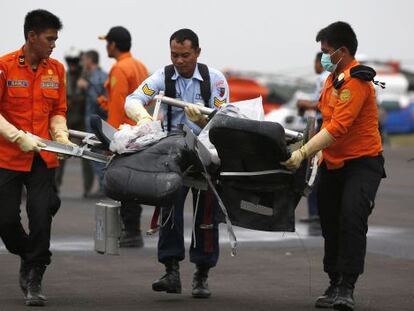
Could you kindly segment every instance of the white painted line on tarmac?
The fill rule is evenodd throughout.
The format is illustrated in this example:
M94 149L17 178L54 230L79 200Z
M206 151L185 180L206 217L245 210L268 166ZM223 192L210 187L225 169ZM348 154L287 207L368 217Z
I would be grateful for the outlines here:
M260 242L266 242L270 243L286 241L297 239L305 240L312 239L321 239L320 235L311 235L310 228L308 225L301 224L297 224L296 228L296 232L267 232L254 230L250 230L237 227L233 227L238 241L243 243ZM89 237L82 237L72 236L74 237L60 238L52 238L51 245L51 250L64 252L75 251L94 251L94 243L93 236ZM368 237L377 239L385 237L389 238L392 236L404 234L406 230L398 228L388 227L371 226L368 233ZM157 248L158 235L151 237L144 237L145 248ZM229 244L228 236L224 226L220 226L220 244ZM191 239L191 232L189 228L185 232L185 243L189 246ZM8 252L0 240L0 254ZM312 229L311 230L314 234L319 232Z

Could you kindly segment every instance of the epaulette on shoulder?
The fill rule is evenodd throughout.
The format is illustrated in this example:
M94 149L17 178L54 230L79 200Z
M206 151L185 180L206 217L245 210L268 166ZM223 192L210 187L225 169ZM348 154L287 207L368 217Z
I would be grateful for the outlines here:
M59 65L57 66L62 65L63 67L63 64L58 60L54 58L50 58L47 60L51 63L49 64L55 65Z
M376 71L372 68L368 66L361 65L357 65L347 70L342 73L335 79L333 84L335 89L339 89L344 83L348 81L352 78L356 78L365 81L369 82L370 81L379 86L382 88L385 88L385 82L381 82L373 79L376 75Z
M0 55L0 60L4 62L11 62L15 61L17 55L16 52L10 52L12 53L5 54L1 56Z

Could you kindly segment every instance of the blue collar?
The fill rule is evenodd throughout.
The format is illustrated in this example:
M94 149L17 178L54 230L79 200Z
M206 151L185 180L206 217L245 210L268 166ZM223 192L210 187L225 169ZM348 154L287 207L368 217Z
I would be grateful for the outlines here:
M189 79L196 79L200 81L203 81L203 79L200 73L197 65L194 72L192 77ZM170 78L173 80L177 80L180 76L183 80L184 79L178 72L174 66L175 74Z

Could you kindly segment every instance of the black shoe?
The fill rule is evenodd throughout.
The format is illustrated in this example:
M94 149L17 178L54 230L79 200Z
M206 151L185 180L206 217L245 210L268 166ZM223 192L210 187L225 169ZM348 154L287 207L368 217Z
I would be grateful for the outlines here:
M46 297L42 293L41 284L44 272L45 272L46 266L42 265L35 265L30 268L28 273L27 284L27 289L26 302L25 302L27 306L44 306L46 303Z
M27 290L28 276L30 267L27 265L23 259L21 259L19 274L19 284L21 289L24 294L25 298L27 294Z
M337 297L338 291L338 285L330 285L327 289L324 294L318 297L315 303L315 307L318 308L332 308L336 297Z
M350 311L354 310L355 302L353 296L353 292L356 282L358 278L359 274L351 273L344 273L341 281L338 288L338 294L334 301L333 306L334 310L346 311Z
M338 289L339 285L342 281L342 275L339 273L330 272L332 273L328 273L330 281L330 285L326 290L323 295L319 296L316 301L315 303L315 307L318 308L332 308L333 306L334 301L338 293Z
M208 278L208 274L209 268L205 268L203 267L197 266L194 274L192 286L192 296L195 298L207 298L211 296L211 293L209 289L207 280Z
M340 285L338 289L338 294L335 299L333 303L333 307L335 310L346 311L350 311L354 310L355 304L355 302L353 296L353 289L345 286Z
M181 293L182 290L181 285L178 260L175 259L165 264L166 270L166 274L152 284L152 289L155 291L163 291L169 293Z
M119 244L121 248L142 248L144 245L143 238L141 232L142 231L135 231L131 232L127 231L122 231Z

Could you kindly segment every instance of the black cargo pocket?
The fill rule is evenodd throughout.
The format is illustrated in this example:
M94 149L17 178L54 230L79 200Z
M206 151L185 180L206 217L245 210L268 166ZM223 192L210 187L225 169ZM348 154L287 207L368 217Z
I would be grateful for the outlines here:
M375 206L375 199L378 188L380 183L381 178L378 174L378 178L376 175L376 178L371 178L370 182L363 185L361 189L364 200L366 200L366 205L368 209L368 215L371 214Z
M52 188L49 199L49 206L52 217L55 216L60 208L61 204L61 201L57 193L57 188L55 184L52 187Z

